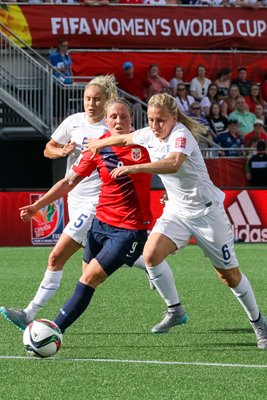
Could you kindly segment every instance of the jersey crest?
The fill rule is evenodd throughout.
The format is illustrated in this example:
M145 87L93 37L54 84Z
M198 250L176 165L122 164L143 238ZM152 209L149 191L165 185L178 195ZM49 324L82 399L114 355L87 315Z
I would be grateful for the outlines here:
M141 150L140 148L133 148L132 151L131 155L133 160L135 161L139 161L140 160L142 155Z
M176 138L175 144L175 148L185 148L186 146L186 138L182 137L178 137L180 138Z

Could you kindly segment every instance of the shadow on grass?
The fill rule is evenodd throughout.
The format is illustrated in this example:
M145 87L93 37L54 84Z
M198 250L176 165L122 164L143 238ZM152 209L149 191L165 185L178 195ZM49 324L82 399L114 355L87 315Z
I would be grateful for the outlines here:
M210 329L206 331L196 331L192 333L197 334L220 334L224 333L239 334L249 333L253 333L253 332L252 328L222 328L220 329ZM190 332L189 333L190 335Z

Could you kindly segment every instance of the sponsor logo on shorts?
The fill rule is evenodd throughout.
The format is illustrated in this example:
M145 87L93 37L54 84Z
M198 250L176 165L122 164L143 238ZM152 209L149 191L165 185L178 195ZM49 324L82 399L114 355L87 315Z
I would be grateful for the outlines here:
M233 231L235 240L240 240L244 242L267 242L267 229L265 228L262 229L262 223L260 219L256 209L246 189L237 194L237 199L226 210L232 224Z

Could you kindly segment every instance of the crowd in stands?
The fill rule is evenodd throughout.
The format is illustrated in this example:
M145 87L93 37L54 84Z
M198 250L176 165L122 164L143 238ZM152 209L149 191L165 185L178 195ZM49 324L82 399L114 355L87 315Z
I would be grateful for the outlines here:
M177 105L180 111L196 120L206 127L206 133L199 142L200 148L216 147L216 145L227 150L217 152L220 156L240 156L248 154L247 148L255 149L259 141L267 142L267 120L266 115L267 109L266 86L266 78L261 85L249 80L246 67L242 66L238 68L235 79L232 79L232 70L227 67L221 68L214 82L206 76L206 68L202 65L197 66L195 75L190 82L184 82L184 68L180 65L174 65L173 76L169 81L161 74L159 65L155 64L149 65L146 76L140 75L135 70L133 62L127 61L122 64L121 75L115 77L119 88L125 92L124 96L139 112L147 101L155 94L166 92L175 97ZM64 84L69 84L73 83L72 70L72 60L68 52L68 42L67 38L61 38L55 51L51 52L49 59L51 64L54 68L54 76L61 78Z
M227 150L218 152L219 155L230 156L241 156L247 154L246 148L256 148L258 141L262 140L267 143L267 127L266 114L267 108L266 85L260 85L249 80L245 66L238 68L236 79L231 79L232 73L231 68L223 67L214 81L206 77L206 69L201 64L197 66L195 77L189 82L184 82L184 70L182 66L176 65L173 71L173 77L169 82L161 75L159 66L155 64L150 64L146 77L140 76L135 72L133 63L127 60L122 67L122 73L120 77L116 77L119 87L145 103L153 94L167 92L176 98L177 104L180 110L203 124L207 130L206 138L200 141L200 148L212 147L214 143Z

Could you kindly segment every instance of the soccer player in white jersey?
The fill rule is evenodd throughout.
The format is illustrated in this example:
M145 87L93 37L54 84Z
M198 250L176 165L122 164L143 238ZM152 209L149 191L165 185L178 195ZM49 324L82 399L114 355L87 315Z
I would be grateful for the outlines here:
M101 140L92 140L87 148L96 153L103 147L111 145L129 145L136 144L146 147L150 156L151 162L132 166L124 166L117 168L112 171L113 178L128 174L133 174L142 172L156 174L160 176L167 192L168 199L162 215L157 221L146 243L143 254L151 279L158 290L158 278L165 269L165 258L169 255L186 246L191 237L194 236L198 245L203 249L205 254L213 264L220 279L229 286L232 292L242 305L256 334L258 348L267 349L267 324L265 318L261 315L251 286L247 278L240 270L234 249L233 235L231 227L223 206L224 194L221 190L214 186L209 176L197 142L198 136L203 130L203 126L180 112L174 98L167 94L160 94L152 97L148 103L148 120L149 126L128 135L120 135ZM155 332L164 332L177 324L175 315L167 312L162 321L151 330Z
M63 273L64 265L69 258L82 247L85 246L87 239L87 233L91 226L92 220L95 215L95 210L98 200L101 182L99 178L98 174L95 170L90 176L83 179L68 195L68 205L69 221L58 241L49 256L47 269L43 279L33 299L24 310L6 307L1 307L0 312L8 321L12 322L22 330L32 321L39 310L46 304L59 288ZM98 76L89 82L86 86L84 92L84 112L77 113L70 116L64 120L51 136L51 140L47 144L44 153L46 157L53 159L68 156L66 176L68 176L71 168L79 156L83 147L84 140L87 138L98 138L104 134L107 130L104 118L104 106L107 100L117 97L117 89L112 76L107 75L105 76ZM134 266L147 271L143 261L142 256L135 262Z

